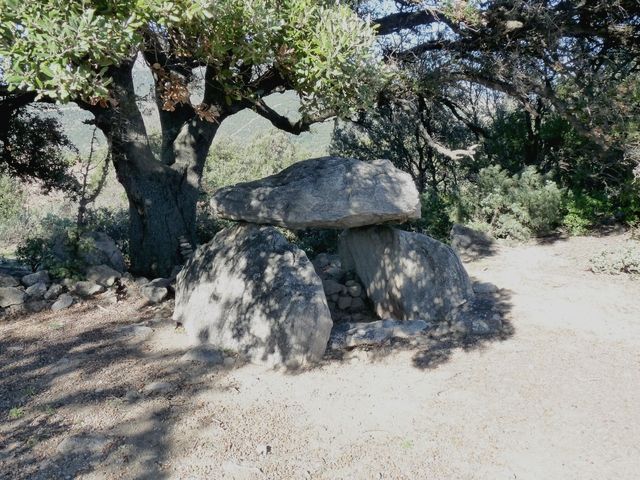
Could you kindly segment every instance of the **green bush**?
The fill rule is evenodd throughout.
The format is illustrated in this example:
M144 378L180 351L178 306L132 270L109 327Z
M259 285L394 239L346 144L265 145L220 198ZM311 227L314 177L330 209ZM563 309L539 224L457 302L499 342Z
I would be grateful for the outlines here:
M449 241L449 234L453 225L452 216L452 210L455 206L456 202L454 196L447 196L434 192L430 192L421 195L421 218L400 226L400 228L425 234L430 236L445 243Z
M259 137L247 144L242 144L229 139L217 141L212 145L205 167L202 180L202 185L205 192L210 192L223 186L260 179L278 172L296 162L308 157L307 153L291 141L290 136L281 131L271 132Z
M71 278L78 279L82 277L86 266L81 258L81 254L91 247L82 241L82 233L90 231L98 231L103 232L112 237L127 259L128 247L128 213L124 211L113 211L106 209L89 210L86 218L87 222L83 228L78 228L74 219L50 214L42 219L38 231L25 237L19 244L16 250L16 256L23 263L35 270L39 268L47 269L54 278Z
M624 273L635 275L640 275L640 243L636 242L631 243L620 247L605 250L599 253L590 259L591 269L594 273L619 274Z
M548 234L561 223L564 206L564 194L562 189L554 182L537 172L534 167L527 167L519 174L511 175L499 166L495 165L480 170L476 183L461 192L455 208L456 221L469 224L474 228L491 233L494 237L525 240L533 236Z
M10 222L20 214L23 202L23 196L22 191L18 183L6 175L0 174L0 224L4 225L9 222Z

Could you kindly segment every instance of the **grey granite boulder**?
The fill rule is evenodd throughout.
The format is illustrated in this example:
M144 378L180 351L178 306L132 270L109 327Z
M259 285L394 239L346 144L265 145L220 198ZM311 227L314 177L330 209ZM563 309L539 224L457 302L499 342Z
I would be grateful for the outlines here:
M32 299L38 300L43 298L47 291L47 284L41 281L34 284L26 288L26 294Z
M20 305L24 303L27 296L24 290L16 287L0 287L0 308L5 308L16 305Z
M62 285L58 284L52 284L44 295L44 299L47 300L54 300L60 296L64 291L64 287Z
M349 228L391 222L402 222L420 217L421 211L419 195L410 175L397 169L387 159L369 162L337 157L323 157L296 163L279 173L259 180L223 188L213 194L211 205L216 215L220 218L280 226L293 229L316 228Z
M80 237L80 243L82 246L80 253L83 261L88 265L107 265L119 272L125 272L125 265L124 256L113 239L103 232L87 232Z
M198 248L177 277L174 320L183 324L190 337L200 344L210 344L218 349L235 351L254 362L273 366L280 365L295 367L319 360L324 354L333 324L320 279L304 252L288 242L275 228L252 225L237 225L219 232L211 242Z
M21 280L23 285L26 287L29 287L36 284L40 282L47 284L51 283L49 275L46 270L42 270L37 272L23 276Z
M82 297L89 297L106 291L105 287L96 283L89 281L77 281L73 287L72 292Z
M65 309L70 307L74 302L74 298L70 294L62 293L51 307L51 311L57 311Z
M105 287L110 287L121 277L121 273L107 265L102 264L88 267L86 271L86 280L96 283Z
M378 316L403 320L423 319L429 321L438 321L448 319L453 310L474 297L472 286L468 275L454 251L446 245L425 235L381 226L344 231L339 240L339 250L344 268L354 271L361 280Z
M20 285L20 281L16 278L10 275L2 273L0 273L0 288L9 287L16 287Z

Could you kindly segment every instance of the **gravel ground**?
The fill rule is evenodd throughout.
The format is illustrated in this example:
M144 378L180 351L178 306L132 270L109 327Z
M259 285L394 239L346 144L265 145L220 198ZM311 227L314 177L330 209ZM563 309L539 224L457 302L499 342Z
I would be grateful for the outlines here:
M170 305L158 310L135 298L113 305L91 302L55 314L51 312L0 322L0 478L164 479L444 479L604 479L636 479L640 470L640 281L625 277L594 275L587 270L589 256L603 248L626 241L621 235L560 240L546 244L499 248L495 255L466 265L475 280L492 283L500 289L490 296L503 315L504 329L496 335L475 340L443 337L328 354L325 363L300 372L274 371L225 359L225 364L214 367L180 360L187 348L186 335L169 321ZM151 328L122 329L131 323Z

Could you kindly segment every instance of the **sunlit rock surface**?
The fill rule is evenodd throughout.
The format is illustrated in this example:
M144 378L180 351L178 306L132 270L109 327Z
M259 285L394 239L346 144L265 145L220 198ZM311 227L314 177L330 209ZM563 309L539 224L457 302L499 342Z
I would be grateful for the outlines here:
M237 225L220 231L211 242L198 248L177 277L174 319L183 324L187 332L197 343L210 344L220 349L237 352L256 363L294 367L317 361L323 356L333 324L321 282L306 254L290 243L273 227L250 225Z
M438 321L448 319L455 309L473 297L473 289L468 275L455 252L448 246L428 236L384 226L347 230L340 236L339 251L344 269L355 271L364 287L377 315L381 318L391 318L401 320L417 320Z
M279 173L259 180L223 188L214 193L210 204L219 218L243 221L258 224L270 224L292 229L317 228L350 228L389 222L402 222L420 217L420 202L419 195L410 175L397 169L387 159L369 162L337 157L324 157L298 162Z

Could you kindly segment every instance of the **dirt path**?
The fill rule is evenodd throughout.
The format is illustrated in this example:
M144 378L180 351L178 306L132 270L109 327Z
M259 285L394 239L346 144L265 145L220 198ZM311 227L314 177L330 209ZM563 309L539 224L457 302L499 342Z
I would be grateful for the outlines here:
M475 279L500 286L499 299L506 314L503 336L468 345L445 339L416 346L396 345L370 351L356 350L339 359L329 359L317 368L293 375L252 366L229 365L214 369L181 362L186 337L159 313L139 303L78 306L63 317L47 313L0 324L0 478L100 478L429 479L574 479L636 479L640 470L640 281L620 277L596 276L585 270L591 253L624 240L623 236L578 238L546 245L501 248L497 255L466 265ZM125 338L118 327L143 321L154 330ZM144 387L154 380L165 382L156 395L144 395Z

